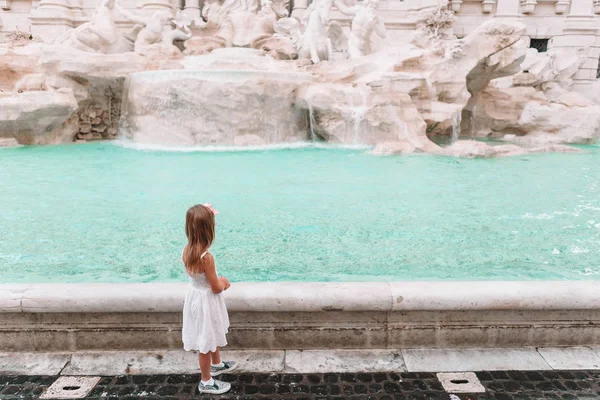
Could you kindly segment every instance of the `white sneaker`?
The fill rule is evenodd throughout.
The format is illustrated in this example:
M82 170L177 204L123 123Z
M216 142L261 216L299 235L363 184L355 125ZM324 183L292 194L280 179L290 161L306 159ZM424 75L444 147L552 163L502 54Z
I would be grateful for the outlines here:
M229 372L234 370L237 366L236 362L234 361L223 361L224 366L222 367L211 366L211 376L214 377L221 375L221 374Z
M198 389L201 394L222 394L228 392L231 388L231 384L227 382L220 381L213 378L213 385L204 385L201 381L198 385Z

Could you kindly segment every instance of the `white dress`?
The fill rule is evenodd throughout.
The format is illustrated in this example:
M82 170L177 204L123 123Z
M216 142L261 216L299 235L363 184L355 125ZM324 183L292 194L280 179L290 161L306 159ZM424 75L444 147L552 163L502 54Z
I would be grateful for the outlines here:
M227 345L226 336L229 326L229 319L224 299L222 293L216 294L212 292L210 285L204 273L189 274L190 278L190 288L186 296L183 311L183 321L182 338L185 352L194 350L204 354L216 351L217 347L222 347ZM204 252L201 257L204 257L208 252Z

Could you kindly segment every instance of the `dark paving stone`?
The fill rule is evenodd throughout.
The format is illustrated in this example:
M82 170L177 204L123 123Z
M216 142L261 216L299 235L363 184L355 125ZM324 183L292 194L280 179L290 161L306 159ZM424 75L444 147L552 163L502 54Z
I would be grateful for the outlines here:
M529 381L541 381L545 380L543 376L538 372L532 371L526 371L528 372L524 372L524 373L527 377Z
M328 386L326 385L315 385L310 388L312 394L319 395L326 395L328 391Z
M375 394L380 393L383 389L382 385L378 383L374 383L369 385L369 392Z
M130 383L131 383L131 377L126 375L124 376L117 376L114 380L114 385L126 385Z
M341 393L341 389L339 385L330 385L329 387L329 391L331 395L336 396L340 395Z
M244 389L244 393L248 395L257 394L259 391L259 387L254 385L246 385Z
M198 375L143 375L103 377L87 398L93 400L119 400L140 399L181 400L204 399L289 399L332 399L417 400L450 400L449 394L445 393L434 373L387 373L267 374L246 374L226 374L218 378L232 383L232 391L222 396L200 396L197 391ZM460 394L453 398L463 400L535 400L540 399L563 400L600 400L600 371L493 371L476 373L486 390L485 394ZM55 381L55 376L5 376L0 376L0 400L37 400L45 389Z
M303 378L304 379L303 375L299 374L285 374L283 377L283 383L297 383L302 382Z
M261 394L265 394L267 395L276 393L277 387L276 388L275 384L264 384L259 387L259 391Z

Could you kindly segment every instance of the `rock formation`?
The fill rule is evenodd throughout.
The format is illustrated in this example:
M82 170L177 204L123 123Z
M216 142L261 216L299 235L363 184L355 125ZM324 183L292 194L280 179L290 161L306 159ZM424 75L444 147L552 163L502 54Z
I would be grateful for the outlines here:
M141 143L177 146L210 145L259 145L309 140L306 112L295 106L297 89L311 80L311 75L303 73L253 69L241 69L235 67L235 58L227 51L215 51L212 55L212 68L207 70L189 69L178 71L154 71L131 74L126 85L126 90L123 100L121 133L125 137ZM248 49L239 60L240 65L253 58L265 59L259 50ZM211 69L218 65L219 69Z
M309 87L303 98L313 114L314 130L322 138L349 144L348 137L356 142L356 136L351 133L357 124L356 115L364 115L361 132L368 132L368 139L357 139L379 147L374 150L378 153L390 153L392 148L400 149L404 152L421 151L429 152L437 150L438 146L428 139L427 134L447 133L452 129L453 121L467 104L471 96L470 90L482 90L491 79L516 62L523 54L520 41L524 28L521 24L498 21L489 21L463 40L444 40L437 25L429 32L419 32L418 45L411 43L404 47L392 49L368 56L313 68L313 72L321 81L330 82L326 89L318 96L310 96L315 91ZM351 93L360 91L361 102L357 103ZM424 45L424 36L428 41L428 45Z
M501 138L508 134L515 143L526 145L538 145L548 143L561 143L584 144L595 143L600 137L600 105L578 93L570 92L573 76L586 59L585 48L578 51L566 50L550 50L546 53L539 53L534 49L529 49L519 72L511 76L493 80L485 89L473 96L465 110L470 125L465 128L474 137Z
M370 45L375 36L385 36L385 27L376 11L377 0L349 6L341 0L314 0L302 18L289 17L286 3L279 0L207 0L202 11L203 20L186 20L185 16L161 12L148 19L122 9L114 0L103 0L91 20L61 36L49 46L15 34L0 42L0 136L26 144L60 143L78 140L105 140L120 136L146 143L172 145L229 145L242 146L308 140L373 146L374 155L423 152L454 156L492 157L549 151L572 151L562 144L596 142L600 135L600 100L593 90L585 96L571 91L572 78L585 60L586 49L577 52L552 49L543 54L528 48L523 24L492 19L461 40L452 35L454 16L444 3L411 12L416 29L402 44L376 49ZM332 5L352 19L349 36L329 16ZM137 24L127 32L120 31L114 21L117 14ZM494 146L464 138L501 138L514 143ZM436 136L451 137L452 145L443 148L433 142Z

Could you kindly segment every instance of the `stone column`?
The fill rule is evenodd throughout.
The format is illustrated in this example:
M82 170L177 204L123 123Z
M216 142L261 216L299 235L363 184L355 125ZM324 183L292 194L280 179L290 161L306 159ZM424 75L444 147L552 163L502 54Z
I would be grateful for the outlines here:
M171 0L139 0L138 4L138 8L140 8L143 10L151 10L152 12L157 11L163 10L169 12L173 12L173 6Z
M33 36L41 39L45 42L50 42L63 33L77 26L77 22L74 19L72 11L70 7L69 0L41 0L37 8L32 11L30 16L31 26L31 31Z
M569 12L566 18L565 27L563 31L563 35L554 37L550 42L550 48L587 48L587 60L575 75L574 78L573 90L585 90L590 83L596 79L596 74L598 66L598 59L600 52L596 38L600 31L600 24L594 14L593 9L593 0L571 0Z
M195 19L201 18L201 1L199 0L185 0L185 7L183 13L190 18Z

